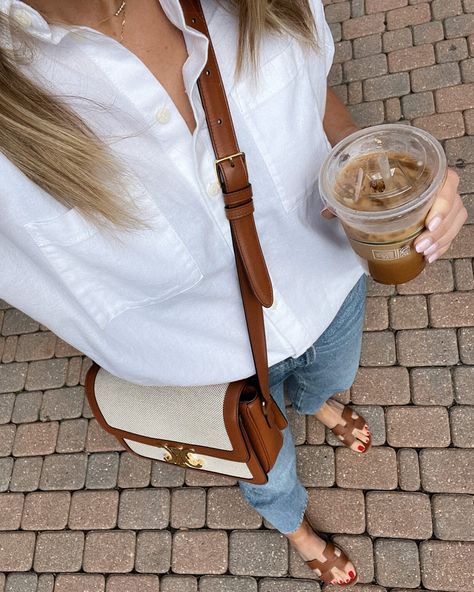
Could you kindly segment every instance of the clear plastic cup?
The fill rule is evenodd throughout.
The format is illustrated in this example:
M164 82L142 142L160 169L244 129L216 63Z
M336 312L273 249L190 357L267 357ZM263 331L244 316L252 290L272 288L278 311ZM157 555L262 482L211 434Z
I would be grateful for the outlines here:
M346 137L334 147L322 165L319 180L320 194L327 207L336 214L341 222L355 252L367 261L370 274L378 282L386 284L398 284L406 282L417 276L425 268L425 260L422 254L417 253L413 245L414 240L424 229L424 222L438 191L444 183L447 172L446 158L441 144L430 134L420 129L402 124L389 124L367 128Z

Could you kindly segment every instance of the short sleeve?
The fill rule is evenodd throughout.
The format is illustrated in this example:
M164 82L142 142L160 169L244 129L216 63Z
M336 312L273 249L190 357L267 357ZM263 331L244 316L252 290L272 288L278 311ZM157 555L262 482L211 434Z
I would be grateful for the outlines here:
M310 4L314 17L317 29L318 43L320 50L324 54L325 72L327 78L333 62L335 48L334 42L331 30L326 19L323 5L321 0L310 0Z

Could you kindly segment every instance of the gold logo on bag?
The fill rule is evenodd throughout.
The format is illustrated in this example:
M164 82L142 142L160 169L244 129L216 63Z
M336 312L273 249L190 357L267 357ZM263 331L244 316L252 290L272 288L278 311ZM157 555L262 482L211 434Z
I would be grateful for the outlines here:
M188 449L170 446L163 446L166 451L163 460L166 462L177 465L184 468L188 467L191 468L203 468L204 460L196 458L191 449Z

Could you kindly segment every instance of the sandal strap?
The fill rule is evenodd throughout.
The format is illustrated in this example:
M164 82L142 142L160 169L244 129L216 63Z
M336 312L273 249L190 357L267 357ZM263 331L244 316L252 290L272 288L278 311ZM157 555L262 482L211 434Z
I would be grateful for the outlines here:
M348 446L350 446L356 439L352 432L354 428L361 429L363 428L366 422L361 416L354 418L352 416L352 410L348 407L344 407L342 414L342 418L346 421L345 425L338 424L330 430L337 436L343 436L342 442Z
M349 560L347 556L342 549L338 548L341 552L339 556L335 553L335 547L333 543L327 542L322 554L326 557L326 561L322 562L317 559L305 562L311 570L317 569L321 572L320 579L326 582L330 582L335 578L331 573L334 567L343 570L346 564Z

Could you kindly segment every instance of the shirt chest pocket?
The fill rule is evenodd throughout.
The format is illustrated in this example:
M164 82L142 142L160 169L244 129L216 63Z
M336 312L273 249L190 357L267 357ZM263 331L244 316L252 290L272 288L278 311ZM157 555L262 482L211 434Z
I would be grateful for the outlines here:
M25 228L49 263L59 282L102 329L115 317L128 309L164 301L192 288L204 277L187 247L150 198L142 202L150 229L116 233L118 238L105 233L86 221L74 208L53 219L25 224Z
M314 53L307 55L296 41L291 41L278 53L259 68L259 83L255 91L250 80L237 84L232 95L237 103L271 176L284 209L289 212L299 205L304 198L313 193L320 166L327 152L328 143L322 125L322 116L314 96L313 82L308 72L308 60L319 59ZM325 94L325 78L323 73L320 92Z

